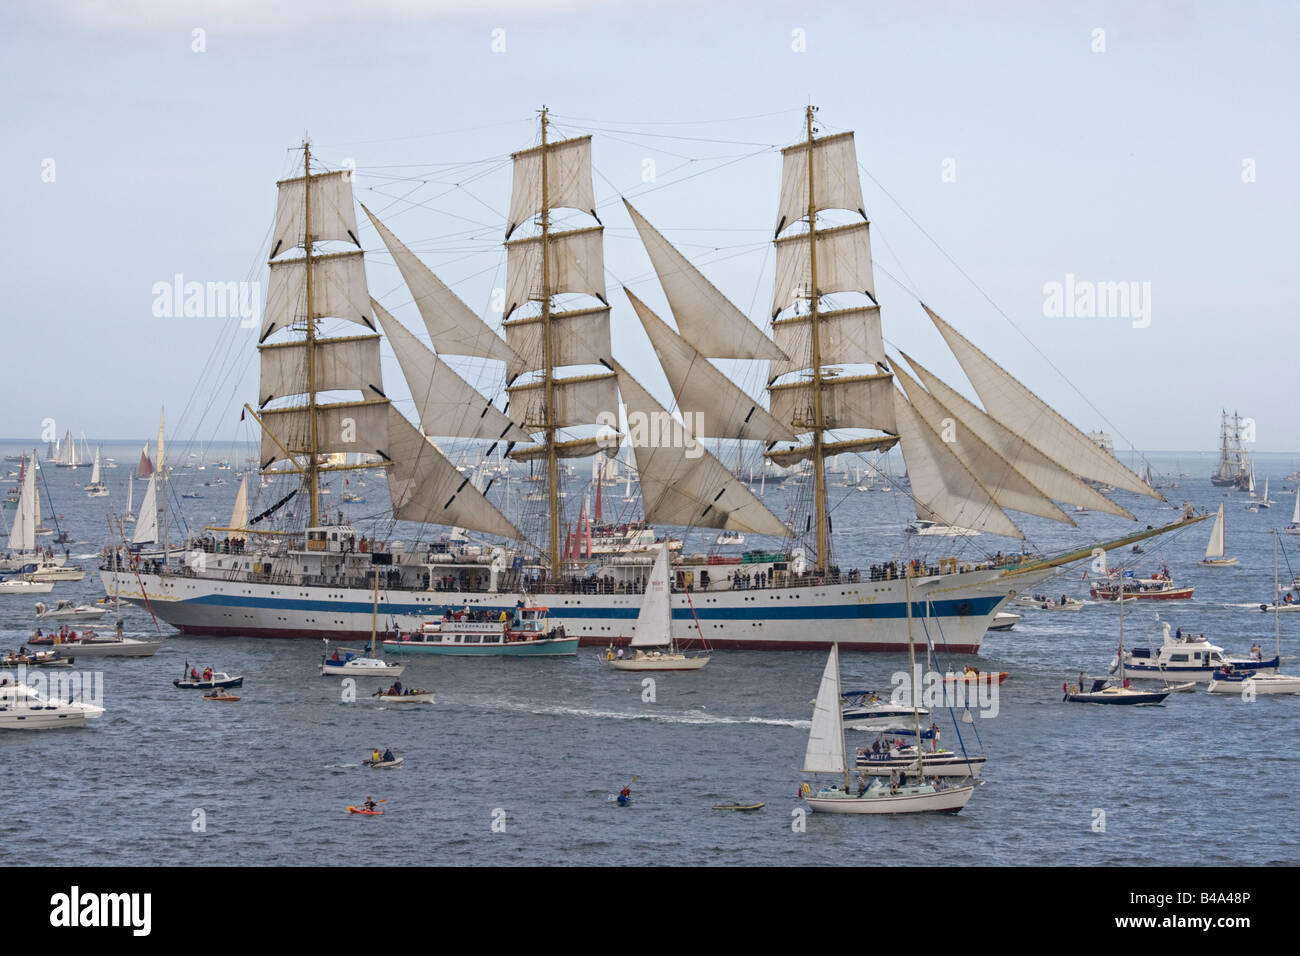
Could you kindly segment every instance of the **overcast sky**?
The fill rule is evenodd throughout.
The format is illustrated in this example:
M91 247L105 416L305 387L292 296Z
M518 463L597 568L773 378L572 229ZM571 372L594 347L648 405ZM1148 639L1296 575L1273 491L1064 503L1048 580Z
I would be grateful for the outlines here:
M905 350L968 393L970 389L917 302L919 297L1081 428L1114 430L1119 449L1208 450L1217 444L1220 406L1255 419L1258 451L1296 451L1298 140L1300 5L1292 3L862 3L506 2L84 2L5 3L0 15L6 226L0 234L6 399L0 409L0 437L38 438L44 418L96 440L150 438L164 404L176 439L223 440L253 437L238 408L255 397L255 336L235 319L155 317L153 285L163 280L264 282L277 179L290 175L304 134L323 168L356 165L356 193L482 315L504 279L503 226L510 182L506 154L534 144L543 103L564 135L591 132L617 357L663 399L669 394L619 283L669 315L618 195L624 194L754 319L766 321L782 146L800 138L805 103L817 104L823 131L855 130L888 346ZM1123 317L1052 315L1048 283L1135 282L1143 307ZM367 257L371 292L415 329L419 321L386 253ZM464 369L491 392L490 368ZM381 246L367 223L361 238L368 252ZM735 370L745 385L757 386L762 372Z

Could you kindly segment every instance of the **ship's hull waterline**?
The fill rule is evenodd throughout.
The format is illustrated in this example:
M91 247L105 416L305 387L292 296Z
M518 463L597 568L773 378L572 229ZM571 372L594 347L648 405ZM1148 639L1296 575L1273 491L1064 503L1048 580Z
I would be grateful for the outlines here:
M694 592L693 609L685 594L673 594L674 639L682 648L698 647L700 633L710 647L773 650L825 650L837 642L846 650L900 652L908 650L907 612L903 579L775 588ZM102 569L101 578L106 592L143 605L145 592L156 616L187 635L320 639L324 634L341 641L370 638L375 600L371 588L253 582L174 575L140 574ZM1036 579L1047 578L1053 571L1017 575L1012 581L1003 580L1001 570L978 570L965 573L912 578L914 637L949 653L976 654L998 609ZM526 598L549 607L551 619L584 646L627 645L641 604L642 594L537 593ZM467 607L510 611L526 596L517 592L381 590L378 609L380 631L416 631L424 622Z

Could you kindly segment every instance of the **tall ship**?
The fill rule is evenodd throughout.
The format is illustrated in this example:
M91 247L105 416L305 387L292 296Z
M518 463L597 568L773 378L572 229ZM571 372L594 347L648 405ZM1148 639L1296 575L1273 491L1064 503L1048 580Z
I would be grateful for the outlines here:
M906 650L908 601L939 649L974 654L1002 605L1067 563L1184 525L1196 517L1054 555L930 556L900 534L854 551L836 548L825 461L902 449L917 519L1023 540L1008 510L1075 524L1058 502L1134 519L1093 484L1161 498L923 303L922 308L958 360L982 402L976 405L908 355L886 355L853 134L820 135L810 106L798 141L784 149L774 240L776 287L763 327L753 322L629 202L622 203L656 276L672 325L647 302L656 290L622 290L673 392L665 406L614 356L601 224L593 188L591 135L557 139L543 108L534 145L512 155L513 185L504 229L506 278L503 318L496 327L482 319L369 209L360 207L400 274L426 329L428 345L370 296L349 170L313 169L310 142L303 145L302 175L280 182L270 247L267 301L258 343L261 387L245 410L260 430L260 501L241 497L228 524L169 544L162 442L132 544L106 547L99 570L106 592L140 603L186 634L366 639L373 625L410 632L451 612L511 613L517 606L545 606L552 623L600 647L630 635L657 551L641 532L660 527L667 541L695 532L744 534L752 548L741 557L674 555L671 638L681 646L784 649ZM640 485L632 546L612 551L573 546L582 502L562 487L575 459L614 458L623 446ZM321 507L321 486L339 470L382 469L393 521L369 535ZM533 479L512 510L458 469L434 441L479 442L479 462L498 453ZM791 516L778 517L741 476L771 471L809 476ZM414 421L398 410L387 395L379 356L385 339L414 400ZM746 392L713 361L766 363L766 403ZM705 441L737 443L756 466L721 462ZM489 368L472 385L443 356ZM326 321L353 334L327 334ZM395 540L413 526L415 541Z
M1217 487L1234 487L1244 489L1248 488L1252 481L1251 464L1244 449L1242 437L1242 419L1236 412L1230 414L1223 410L1221 416L1220 455L1218 466L1211 478L1211 483Z

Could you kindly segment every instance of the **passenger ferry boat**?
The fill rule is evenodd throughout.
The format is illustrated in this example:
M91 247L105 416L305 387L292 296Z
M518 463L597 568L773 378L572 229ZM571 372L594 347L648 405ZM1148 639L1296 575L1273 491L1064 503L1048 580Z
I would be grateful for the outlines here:
M1116 600L1121 590L1126 601L1131 599L1148 600L1185 600L1193 598L1194 586L1179 586L1174 583L1166 567L1148 578L1120 577L1119 572L1111 572L1105 583L1095 582L1091 585L1090 594L1094 599L1112 601Z
M445 613L442 620L424 622L418 630L382 641L384 650L396 653L438 654L448 656L571 656L577 654L579 637L567 635L562 624L553 626L549 623L547 607L522 603L511 614L501 611L496 620L481 619L493 616L491 611L479 613L479 620L467 619L465 611Z

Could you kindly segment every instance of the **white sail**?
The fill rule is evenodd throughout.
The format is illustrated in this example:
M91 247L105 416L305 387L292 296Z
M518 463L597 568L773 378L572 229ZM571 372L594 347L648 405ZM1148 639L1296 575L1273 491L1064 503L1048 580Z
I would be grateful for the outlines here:
M241 478L239 487L228 527L232 529L243 530L247 528L248 520L247 476Z
M79 466L82 462L75 440L69 430L59 445L56 464L67 466Z
M374 330L374 323L370 315L369 297L364 266L364 253L355 251L312 257L312 294L315 317L334 317L348 320ZM306 317L307 260L301 257L271 262L263 327L258 342L263 342L276 331Z
M332 240L349 241L360 248L349 169L311 175L311 210L312 242ZM305 199L306 177L298 177L279 182L276 219L269 258L273 259L278 255L293 248L306 246Z
M631 216L654 267L681 335L702 354L710 358L761 359L784 361L789 357L779 348L733 304L625 200L624 204Z
M818 229L816 234L818 282L816 295L821 296L839 292L863 292L875 300L874 282L871 259L869 223L863 222L831 228ZM774 317L797 302L812 297L810 245L808 232L775 239L776 252L776 275L771 313Z
M1297 488L1295 504L1293 510L1292 524L1300 525L1300 488Z
M550 208L570 208L596 216L594 192L591 171L591 135L546 144L547 200ZM506 235L507 239L519 225L542 211L541 171L542 149L541 145L513 154L513 186Z
M97 447L93 464L90 485L97 485L101 483L101 459L99 446Z
M958 427L955 413L926 391L899 367L893 371L913 407L933 432L938 433L953 453L989 492L995 502L1002 507L1055 520L1072 526L1076 523L996 450L988 445L973 431Z
M134 473L129 473L128 478L128 499L126 511L123 517L129 519L133 517L133 489Z
M712 455L637 382L615 362L620 392L628 409L629 430L628 441L634 451L646 521L683 526L719 528L778 536L789 535L785 525Z
M865 306L818 312L819 353L823 364L862 364L873 363L883 366L887 365L882 336L879 306ZM811 314L801 314L778 319L773 324L774 342L791 357L789 361L772 361L769 368L769 382L787 373L809 369L812 365Z
M602 415L618 416L618 382L613 372L559 379L553 381L554 397L554 424L560 428L595 424ZM531 431L540 430L546 422L545 408L546 387L543 381L507 387L507 392L510 396L510 417L522 427Z
M842 773L846 772L844 738L842 722L838 657L838 644L833 644L824 669L815 703L804 760L803 771L814 773Z
M1162 500L1162 496L1103 450L927 307L923 306L960 363L989 415L1021 436L1049 458L1059 463L1075 475Z
M610 307L600 307L552 312L549 317L552 349L552 368L577 365L601 365L612 368L612 351L610 339ZM525 372L542 370L545 366L545 349L543 333L546 321L540 314L505 321L506 341L516 356L507 363L507 381L512 381Z
M551 294L574 293L592 295L607 305L603 253L603 226L549 233L549 290ZM507 291L505 313L507 319L516 308L527 302L541 299L543 291L542 237L536 236L507 242Z
M829 429L868 428L897 434L898 430L894 413L892 376L886 373L845 377L826 377L822 379L822 424ZM772 416L779 421L791 423L797 432L811 429L815 423L812 381L799 381L787 384L770 386Z
M440 359L380 305L372 300L372 307L397 358L414 400L420 424L426 434L453 437L516 441L528 441L529 436L472 386Z
M813 172L817 212L829 209L843 209L865 214L852 131L823 137L813 141ZM809 209L808 146L805 141L782 149L783 162L780 204L775 234L796 221L807 218Z
M367 335L354 337L319 339L314 344L315 365L315 389L318 393L336 390L358 390L370 398L384 398L380 354L380 335ZM263 407L273 399L308 394L307 345L303 340L259 345L260 363L260 387L259 407Z
M646 587L630 644L634 647L661 646L671 643L671 607L669 547L662 545L646 582Z
M1206 548L1205 555L1206 560L1223 558L1225 551L1225 521L1224 505L1220 503L1215 522Z
M1019 435L987 414L930 372L907 353L900 353L930 393L952 413L957 429L971 432L1006 459L1037 488L1051 499L1133 519L1132 514L1073 475L1062 465L1049 458Z
M317 454L351 453L376 455L382 458L388 457L388 410L390 406L388 400L366 400L355 402L317 404ZM310 443L310 419L306 405L284 408L267 409L261 413L264 426L261 448L262 468L287 457L281 446L293 454L306 454Z
M397 265L423 319L433 346L439 353L486 358L509 362L518 359L508 345L416 256L368 209L361 205Z
M35 451L26 468L21 486L20 497L8 541L8 549L12 552L31 552L35 550L35 535L38 525L38 519L36 513L36 489L35 485L36 457Z
M995 502L989 490L969 471L937 433L933 431L902 393L895 390L896 417L899 424L900 442L918 518L959 527L1019 538L1025 537Z
M158 529L158 515L157 492L158 473L150 477L142 503L133 536L133 543L140 544L156 542L159 536Z
M796 440L794 432L775 418L713 365L687 341L675 332L625 287L624 291L638 315L664 370L680 411L693 414L698 425L694 430L697 438L725 438L771 442Z
M390 493L394 516L399 519L446 526L467 528L510 539L522 539L523 535L497 509L432 443L392 407L388 406L387 410L392 461L387 468Z

